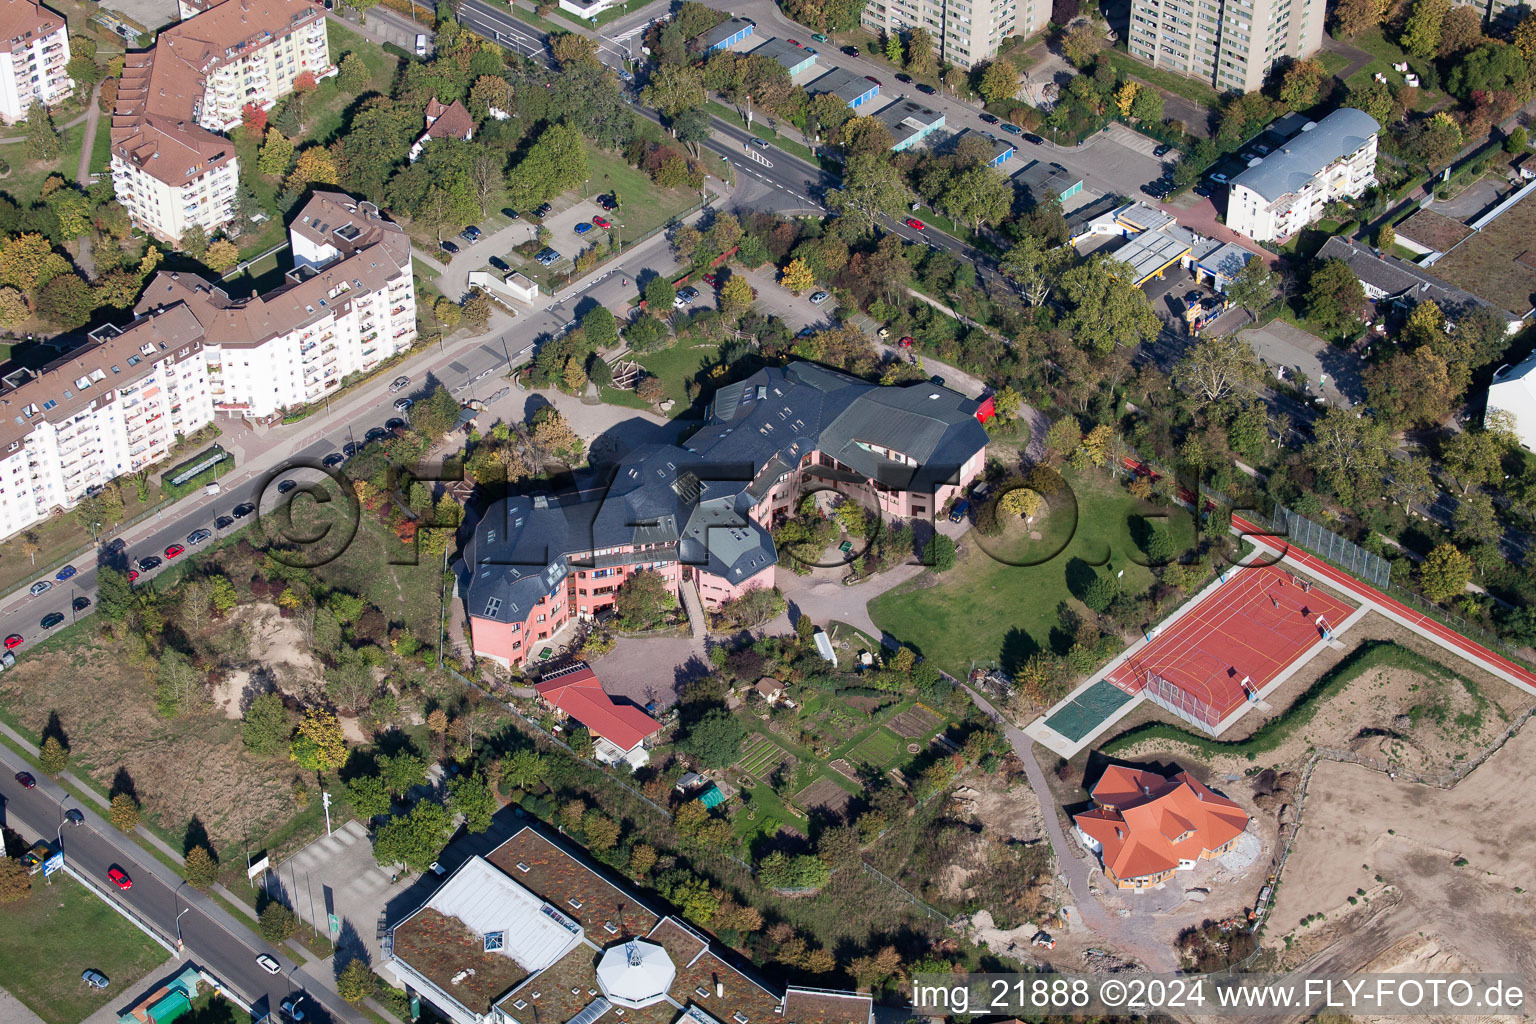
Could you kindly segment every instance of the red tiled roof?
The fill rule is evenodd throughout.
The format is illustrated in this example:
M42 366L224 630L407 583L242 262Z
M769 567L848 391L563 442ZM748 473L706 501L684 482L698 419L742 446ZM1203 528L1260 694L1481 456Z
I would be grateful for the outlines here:
M1246 829L1249 817L1237 804L1214 793L1184 771L1169 779L1152 773L1112 768L1094 789L1095 802L1115 804L1118 809L1102 806L1073 818L1079 829L1102 845L1102 863L1117 879L1129 880L1158 874L1176 868L1181 860L1194 860L1225 845ZM1145 781L1150 795L1140 787Z
M3 0L0 4L0 52L11 52L29 47L38 40L48 36L64 27L65 23L62 17L30 0Z
M473 134L474 124L472 116L459 100L455 100L450 104L444 105L433 95L426 109L425 116L427 126L425 136L434 139L451 139L468 140Z
M536 689L541 697L585 726L595 736L601 737L628 752L661 729L660 724L643 711L632 706L615 704L605 692L594 672L587 666L536 685Z

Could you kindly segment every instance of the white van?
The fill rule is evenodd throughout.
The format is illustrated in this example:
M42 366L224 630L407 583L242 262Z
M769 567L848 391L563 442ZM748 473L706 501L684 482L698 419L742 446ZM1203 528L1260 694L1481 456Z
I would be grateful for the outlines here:
M419 56L426 56L428 51L428 37L424 34L417 34L415 41L415 53Z

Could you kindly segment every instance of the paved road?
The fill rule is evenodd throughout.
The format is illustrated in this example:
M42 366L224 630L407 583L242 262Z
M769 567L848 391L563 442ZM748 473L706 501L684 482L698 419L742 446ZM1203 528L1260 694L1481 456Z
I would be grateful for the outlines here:
M187 959L206 968L260 1012L275 1011L282 1000L294 994L305 994L306 1019L322 1024L345 1021L366 1024L366 1019L335 997L289 959L177 875L175 871L146 852L87 807L79 807L86 819L82 826L63 824L64 808L78 806L67 793L46 777L39 777L35 789L27 790L14 780L12 773L25 766L9 749L0 749L0 795L6 825L31 839L60 839L68 866L97 885L98 894L149 923L162 939L174 946L179 927ZM116 890L105 878L111 866L120 866L133 882L127 891ZM259 968L255 958L263 953L277 958L283 970L276 976Z

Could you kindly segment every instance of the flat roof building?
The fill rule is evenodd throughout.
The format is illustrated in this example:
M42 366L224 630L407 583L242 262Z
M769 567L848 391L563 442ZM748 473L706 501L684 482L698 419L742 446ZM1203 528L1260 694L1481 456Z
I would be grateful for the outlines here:
M787 71L791 78L816 67L816 56L804 47L795 45L783 39L773 37L765 40L759 45L748 52L754 56L760 56L777 61Z
M747 19L733 17L698 36L696 42L701 52L706 54L721 50L727 49L754 34L755 26L753 22Z
M991 154L987 161L988 166L995 168L999 167L1015 154L1016 148L1012 143L1005 139L999 138L988 138L980 132L967 128L960 132L956 138L956 145L968 138L980 139L990 148Z
M1052 196L1064 203L1083 190L1083 179L1059 164L1037 160L1027 164L1013 176L1014 183L1024 187L1037 202Z
M877 96L880 90L879 84L861 75L840 67L834 67L825 74L805 85L805 91L812 96L830 93L844 100L850 108L857 110Z
M899 99L874 113L874 116L888 128L893 138L892 152L901 152L918 145L945 125L945 114L912 99Z

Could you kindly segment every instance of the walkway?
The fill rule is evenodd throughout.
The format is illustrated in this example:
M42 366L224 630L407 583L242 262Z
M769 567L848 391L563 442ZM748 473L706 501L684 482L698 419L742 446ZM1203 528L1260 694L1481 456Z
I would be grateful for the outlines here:
M89 187L90 167L94 144L101 116L99 101L101 85L99 82L93 90L85 117L86 128L81 152L77 168L76 179L82 188Z
M979 708L996 722L1022 763L1042 810L1042 815L1059 870L1066 880L1076 908L1076 917L1088 928L1103 937L1105 944L1144 963L1152 972L1177 972L1179 965L1173 952L1150 936L1137 934L1132 927L1132 919L1111 916L1099 902L1090 885L1091 864L1077 857L1062 828L1055 798L1033 753L1031 739L996 711L990 703L967 685L965 689Z

